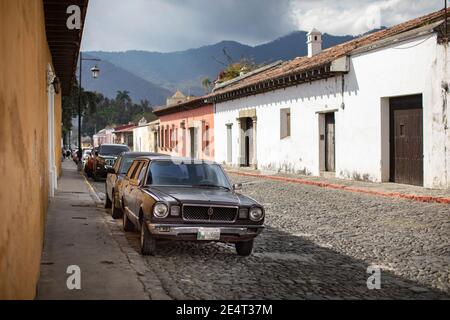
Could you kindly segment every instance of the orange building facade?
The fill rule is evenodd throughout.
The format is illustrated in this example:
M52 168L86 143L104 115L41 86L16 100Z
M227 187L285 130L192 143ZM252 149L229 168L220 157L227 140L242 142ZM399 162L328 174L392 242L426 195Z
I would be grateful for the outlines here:
M174 156L187 157L205 160L214 160L214 120L213 105L209 103L205 102L203 98L195 98L179 104L166 106L153 112L160 118L160 123L157 131L158 135L158 151L167 154Z

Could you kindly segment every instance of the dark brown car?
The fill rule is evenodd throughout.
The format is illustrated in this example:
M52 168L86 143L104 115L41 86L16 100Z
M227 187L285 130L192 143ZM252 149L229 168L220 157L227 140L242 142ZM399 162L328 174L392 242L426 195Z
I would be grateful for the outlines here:
M167 157L138 157L133 163L127 173L123 182L123 194L120 200L123 211L123 226L125 231L141 230L141 251L143 255L154 254L159 240L212 241L234 243L238 254L244 256L250 255L253 248L253 239L263 231L264 215L264 207L254 200L236 192L240 185L231 185L225 172L219 164L205 161Z

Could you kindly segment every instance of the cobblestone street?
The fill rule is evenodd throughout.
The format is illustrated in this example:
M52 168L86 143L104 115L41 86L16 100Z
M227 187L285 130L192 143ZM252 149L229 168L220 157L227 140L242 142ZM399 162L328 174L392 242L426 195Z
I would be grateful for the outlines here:
M143 257L138 254L139 234L128 233L124 236L120 219L115 221L102 209L98 209L103 216L115 239L134 267L142 283L159 288L160 292L155 295L160 298L187 299L331 299L450 298L450 229L449 206L382 197L263 179L232 174L232 181L243 183L243 193L261 202L266 208L266 228L262 235L256 239L254 253L246 259L236 255L233 246L221 244L168 243L160 244L157 256ZM369 266L379 266L381 270L381 290L368 290L367 283ZM92 183L98 196L104 199L104 182Z

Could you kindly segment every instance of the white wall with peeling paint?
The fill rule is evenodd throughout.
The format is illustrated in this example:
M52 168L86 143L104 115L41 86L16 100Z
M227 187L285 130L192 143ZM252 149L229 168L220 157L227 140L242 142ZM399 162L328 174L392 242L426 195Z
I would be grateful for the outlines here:
M347 179L359 179L377 182L389 181L389 97L417 94L423 95L424 162L424 186L430 188L450 189L450 134L448 129L450 116L450 112L445 103L450 94L441 87L450 81L448 48L437 43L437 34L427 34L413 39L402 41L374 50L350 56L350 72L343 77L344 87L340 76L234 100L215 104L215 138L216 162L225 163L227 158L227 124L232 124L232 165L238 166L239 146L239 135L237 119L241 110L256 109L257 121L257 156L258 168L262 170L300 173L314 175L319 175L323 165L320 156L319 121L321 112L335 109L336 169L336 177ZM291 108L291 136L280 140L280 112L282 108Z

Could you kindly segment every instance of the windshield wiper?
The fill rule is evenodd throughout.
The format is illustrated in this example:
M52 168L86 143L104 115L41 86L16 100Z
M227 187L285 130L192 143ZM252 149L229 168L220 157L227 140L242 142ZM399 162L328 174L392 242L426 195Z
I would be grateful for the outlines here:
M207 187L216 188L220 188L228 190L230 190L230 188L224 186L209 184L197 184L192 186L197 187Z

